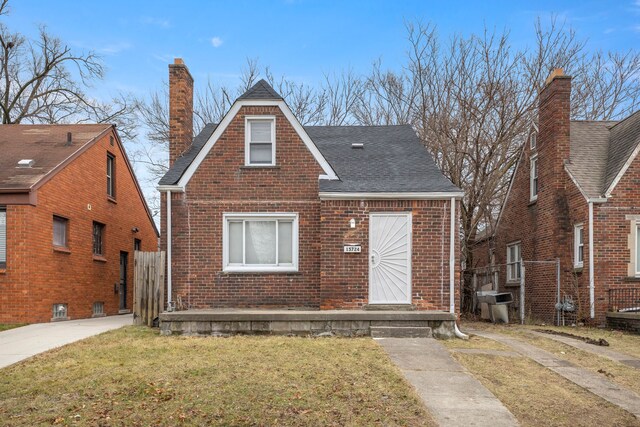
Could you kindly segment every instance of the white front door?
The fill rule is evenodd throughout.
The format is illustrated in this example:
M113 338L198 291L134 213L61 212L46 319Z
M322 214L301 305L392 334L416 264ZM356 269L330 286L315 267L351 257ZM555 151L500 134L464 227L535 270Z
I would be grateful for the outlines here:
M369 304L411 304L411 234L412 229L410 213L371 213L369 224Z

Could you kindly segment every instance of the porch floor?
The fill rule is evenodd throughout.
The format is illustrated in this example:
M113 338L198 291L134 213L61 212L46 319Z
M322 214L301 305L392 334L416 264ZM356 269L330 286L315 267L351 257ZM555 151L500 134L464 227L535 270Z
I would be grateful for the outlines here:
M250 334L309 335L368 336L380 331L433 336L445 338L453 336L455 315L447 312L437 311L419 311L327 310L248 309L201 309L160 313L161 335L217 335Z

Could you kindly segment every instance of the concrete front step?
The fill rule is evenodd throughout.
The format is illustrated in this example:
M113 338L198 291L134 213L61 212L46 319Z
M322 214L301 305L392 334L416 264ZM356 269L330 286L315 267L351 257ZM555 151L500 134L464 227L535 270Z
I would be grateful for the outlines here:
M371 337L376 338L433 338L432 329L429 327L425 327L407 326L403 327L399 326L371 326L370 331Z

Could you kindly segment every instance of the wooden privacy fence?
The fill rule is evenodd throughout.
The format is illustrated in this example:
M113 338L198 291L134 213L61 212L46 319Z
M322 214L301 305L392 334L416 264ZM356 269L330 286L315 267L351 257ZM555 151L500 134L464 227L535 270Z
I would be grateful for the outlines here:
M134 258L134 324L141 325L153 326L160 313L163 311L164 303L165 258L165 252L149 252L135 251Z

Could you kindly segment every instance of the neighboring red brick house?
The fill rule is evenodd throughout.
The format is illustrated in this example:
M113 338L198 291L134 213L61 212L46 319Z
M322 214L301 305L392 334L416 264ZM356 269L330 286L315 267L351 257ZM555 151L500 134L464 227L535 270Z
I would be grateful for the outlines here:
M133 172L114 126L105 124L84 124L80 125L1 125L0 133L0 322L12 323L84 318L95 316L117 314L132 307L133 283L133 254L135 246L148 251L157 251L158 235Z
M566 314L577 316L581 320L602 324L609 305L609 293L616 289L637 289L640 283L640 161L637 157L640 146L640 114L636 113L621 121L578 121L570 119L571 78L556 69L548 79L539 96L539 115L515 169L509 191L501 211L492 243L497 264L507 264L502 273L499 285L502 290L511 290L518 299L517 287L521 273L516 263L521 259L527 261L560 260L560 302L573 302L575 310ZM525 271L526 292L525 311L533 317L551 322L558 319L561 312L557 311L558 293L554 272L542 274L542 266L531 263L530 271Z
M168 250L168 299L180 308L242 307L298 307L340 309L393 305L454 312L459 276L459 242L457 201L463 194L443 176L410 126L301 126L281 96L262 80L237 99L220 123L207 125L198 136L192 138L193 79L180 59L170 66L170 120L171 128L170 169L160 182L162 198L162 246Z

